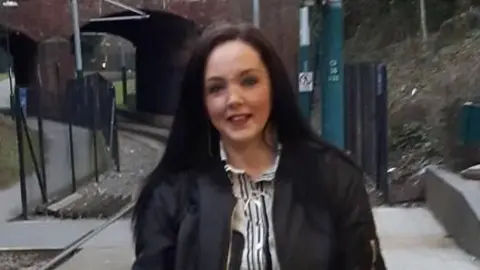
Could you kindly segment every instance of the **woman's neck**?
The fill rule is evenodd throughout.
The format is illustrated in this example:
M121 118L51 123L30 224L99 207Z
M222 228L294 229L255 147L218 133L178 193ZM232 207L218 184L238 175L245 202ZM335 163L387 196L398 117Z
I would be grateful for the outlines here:
M241 145L224 141L223 144L229 163L236 168L244 170L255 179L259 177L259 176L273 165L275 157L275 149L271 147L274 145L273 140L267 141L260 139L247 144L243 144Z

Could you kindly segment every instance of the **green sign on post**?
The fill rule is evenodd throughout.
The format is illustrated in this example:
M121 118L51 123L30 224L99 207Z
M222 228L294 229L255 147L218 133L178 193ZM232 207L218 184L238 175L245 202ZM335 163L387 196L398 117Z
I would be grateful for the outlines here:
M322 10L322 14L323 26L321 38L322 54L322 66L321 70L322 88L322 135L324 139L341 149L344 149L345 139L344 98L344 62L343 58L344 36L344 22L342 6L342 0L327 0Z
M299 71L298 77L299 99L300 105L302 112L306 119L310 119L310 115L311 97L313 89L313 81L314 79L313 72L310 66L309 59L310 42L311 38L310 28L309 15L310 7L306 5L301 5L299 12L299 27L300 25L299 38L300 43L299 46L299 57L298 55L299 63L298 69Z

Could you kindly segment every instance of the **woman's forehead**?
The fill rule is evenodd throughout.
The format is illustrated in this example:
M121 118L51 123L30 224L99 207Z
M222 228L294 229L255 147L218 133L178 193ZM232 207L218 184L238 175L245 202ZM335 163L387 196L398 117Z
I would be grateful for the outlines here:
M258 52L253 47L246 43L241 41L229 41L218 46L212 51L207 60L206 67L206 77L219 76L223 76L227 74L240 73L247 70L264 69L264 67Z

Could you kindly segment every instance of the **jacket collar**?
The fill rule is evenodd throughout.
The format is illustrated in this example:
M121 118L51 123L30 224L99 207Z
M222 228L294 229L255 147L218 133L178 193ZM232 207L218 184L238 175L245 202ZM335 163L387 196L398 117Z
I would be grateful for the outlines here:
M282 144L278 143L277 144L274 163L274 164L261 175L259 181L271 181L275 178L271 176L275 174L279 165L280 158L282 149ZM245 170L237 168L232 165L228 163L227 156L222 140L219 143L220 160L221 160L226 172L228 173L239 174L245 174Z
M215 270L225 269L231 234L231 221L234 207L236 201L231 190L231 183L221 160L217 160L208 173L199 178L200 205L199 210L200 216L199 238L200 242L199 251L199 269L210 269ZM316 177L312 175L308 176L304 165L305 159L314 158L308 148L300 146L286 146L282 146L282 153L278 158L278 168L275 179L275 193L273 207L273 221L278 257L282 266L288 265L290 248L300 231L300 225L292 219L295 210L294 189L294 182L302 177Z

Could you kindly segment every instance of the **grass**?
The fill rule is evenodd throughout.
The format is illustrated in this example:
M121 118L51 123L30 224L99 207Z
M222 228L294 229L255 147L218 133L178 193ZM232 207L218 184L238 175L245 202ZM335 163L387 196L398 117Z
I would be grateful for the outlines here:
M8 73L0 73L0 81L1 81L8 78Z
M121 80L117 81L114 81L114 84L116 92L116 101L117 105L122 105L124 104L123 89L123 84ZM135 79L128 79L127 82L127 94L134 94L135 92Z
M16 123L9 118L0 115L0 190L5 189L13 185L19 181L19 163L16 132L15 124ZM26 135L24 133L24 146L23 151L25 159L25 175L28 176L34 171L33 161L28 146ZM38 159L38 133L30 130L29 132L37 159Z

